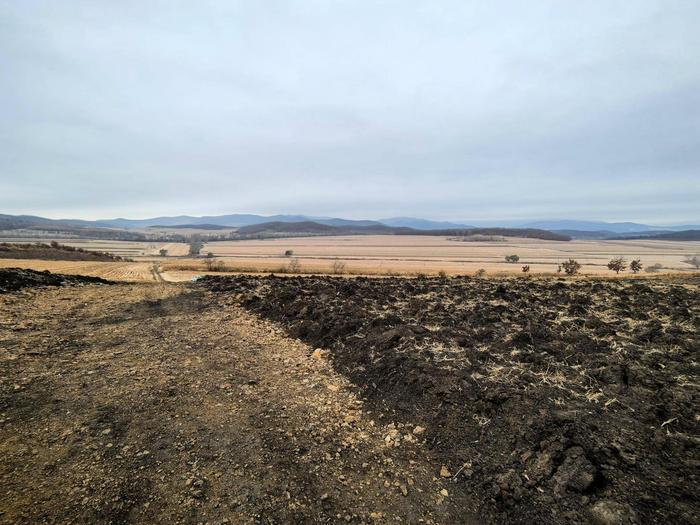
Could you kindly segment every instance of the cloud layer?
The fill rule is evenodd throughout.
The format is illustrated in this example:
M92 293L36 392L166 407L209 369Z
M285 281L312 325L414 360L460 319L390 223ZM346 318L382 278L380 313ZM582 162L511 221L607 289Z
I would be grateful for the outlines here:
M0 212L72 217L140 216L242 212L327 214L351 217L414 215L446 219L550 218L555 217L668 222L697 221L700 195L700 4L694 1L492 2L335 1L107 2L0 1Z

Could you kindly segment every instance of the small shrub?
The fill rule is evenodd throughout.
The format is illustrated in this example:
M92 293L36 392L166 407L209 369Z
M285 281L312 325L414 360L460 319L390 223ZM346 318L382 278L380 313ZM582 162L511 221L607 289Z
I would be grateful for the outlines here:
M522 272L526 274L530 272L530 267L529 265L525 265L523 266L522 267Z
M698 269L700 268L700 257L699 255L695 255L693 256L686 256L683 261L686 264L688 264Z
M448 278L447 277L447 275L445 271L444 270L440 270L438 273L438 277L442 279Z
M579 271L582 265L577 261L571 258L561 264L559 268L563 268L564 272L568 275L576 275Z
M626 260L622 257L618 257L610 260L607 265L607 268L614 271L618 274L623 271L627 268L627 264Z
M645 272L650 273L656 273L662 269L663 267L660 263L656 263L648 266L645 268Z
M332 269L332 273L335 274L344 274L346 270L346 263L342 261L338 260L337 260L333 262Z
M483 277L486 273L486 270L482 268L480 268L475 272L475 276L479 278Z
M220 260L212 259L207 259L205 262L205 266L207 271L214 272L222 272L226 270L226 266L224 262Z
M286 257L290 257L293 256L294 253L293 250L287 250L284 252L284 256Z
M518 255L512 254L514 255L506 255L505 258L506 262L511 263L517 263L519 260L520 259Z
M159 250L159 253L161 257L166 257L168 253L168 250L163 248Z
M209 259L213 258L214 256L213 252L207 252L206 258L207 257Z
M635 274L641 271L641 270L643 266L640 259L635 259L631 261L629 266L631 271Z

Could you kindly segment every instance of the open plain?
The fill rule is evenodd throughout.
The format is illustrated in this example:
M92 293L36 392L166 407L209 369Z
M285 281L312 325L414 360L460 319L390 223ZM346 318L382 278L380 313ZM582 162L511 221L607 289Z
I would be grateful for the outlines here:
M285 251L291 250L304 269L314 272L330 273L334 260L343 260L349 272L361 274L436 274L441 271L451 274L471 274L481 268L490 273L520 273L522 265L529 264L531 273L556 273L558 264L569 258L576 258L583 266L582 273L590 275L608 274L607 263L612 257L623 256L630 260L639 257L645 265L659 264L671 271L689 271L690 267L682 262L683 257L700 253L700 242L643 241L639 240L607 241L580 241L558 242L530 239L508 238L492 241L462 241L440 236L378 235L356 236L315 237L216 242L205 244L202 253L210 252L230 263L232 267L247 268L258 268L265 271L273 271L287 265L289 257L284 257ZM505 255L517 254L520 258L519 264L506 263Z
M25 259L0 259L0 268L17 267L71 274L82 274L118 280L141 281L187 281L198 275L212 273L284 273L319 274L340 273L356 275L436 275L441 272L451 275L472 275L482 268L489 275L506 275L521 274L523 265L528 265L532 274L556 274L560 263L572 257L582 264L581 275L614 275L606 266L611 257L624 256L628 261L639 258L645 267L658 265L657 273L689 273L694 269L683 261L686 257L700 254L700 241L658 241L648 240L552 242L534 239L508 238L491 241L463 241L440 236L356 235L352 236L325 236L256 240L212 242L204 244L197 257L188 256L190 245L183 243L154 243L123 241L61 240L62 244L87 250L102 251L129 258L132 262L98 263L90 261L53 261ZM205 258L209 253L224 265L214 272L208 266ZM518 263L506 263L505 255L519 255ZM167 250L167 256L160 256L160 249ZM295 261L295 267L290 271L290 261ZM335 267L339 262L341 271Z

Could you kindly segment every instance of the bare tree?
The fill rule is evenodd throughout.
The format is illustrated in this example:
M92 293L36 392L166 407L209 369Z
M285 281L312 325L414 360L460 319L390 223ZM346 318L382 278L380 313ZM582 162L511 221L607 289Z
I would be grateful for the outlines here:
M582 265L577 261L571 258L564 262L560 265L564 271L568 275L576 275L579 271Z
M204 244L200 235L196 234L191 236L189 246L189 255L198 256Z
M635 259L630 262L630 270L635 274L639 272L642 268L643 266L640 259Z
M622 256L615 258L611 259L607 265L608 269L614 271L618 274L623 271L627 268L627 262Z

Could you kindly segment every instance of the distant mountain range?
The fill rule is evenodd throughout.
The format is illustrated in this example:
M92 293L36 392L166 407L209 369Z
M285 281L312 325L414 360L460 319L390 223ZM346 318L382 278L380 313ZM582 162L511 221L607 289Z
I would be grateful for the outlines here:
M374 226L383 225L395 227L404 227L422 230L486 227L509 227L592 232L610 232L614 234L653 231L675 231L699 229L700 225L658 226L629 222L582 221L570 220L514 221L493 221L489 223L445 222L412 217L397 217L374 220L358 220L300 215L276 215L268 216L249 214L227 214L229 215L193 217L189 216L160 217L138 220L121 218L96 221L73 221L84 225L129 228L141 228L156 225L190 225L207 224L231 227L239 227L270 222L298 222L311 221L332 226Z
M572 220L544 220L517 224L518 226L554 230L583 231L594 232L592 231L619 233L627 233L649 231L679 231L699 228L700 226L696 225L660 226L656 226L631 222L580 221Z
M142 219L131 219L121 218L100 220L52 219L29 215L0 215L0 229L45 228L50 230L69 227L83 229L87 228L140 229L157 227L164 228L193 228L198 226L202 229L239 228L267 223L298 223L311 222L321 225L336 227L387 229L402 228L429 231L492 227L546 230L577 239L597 239L616 238L622 236L635 236L648 237L653 234L674 232L700 229L700 225L659 226L628 222L582 221L574 220L506 221L479 221L459 222L437 221L412 217L394 217L376 220L354 220L338 218L287 214L267 216L252 214L232 214L212 216L165 216Z

